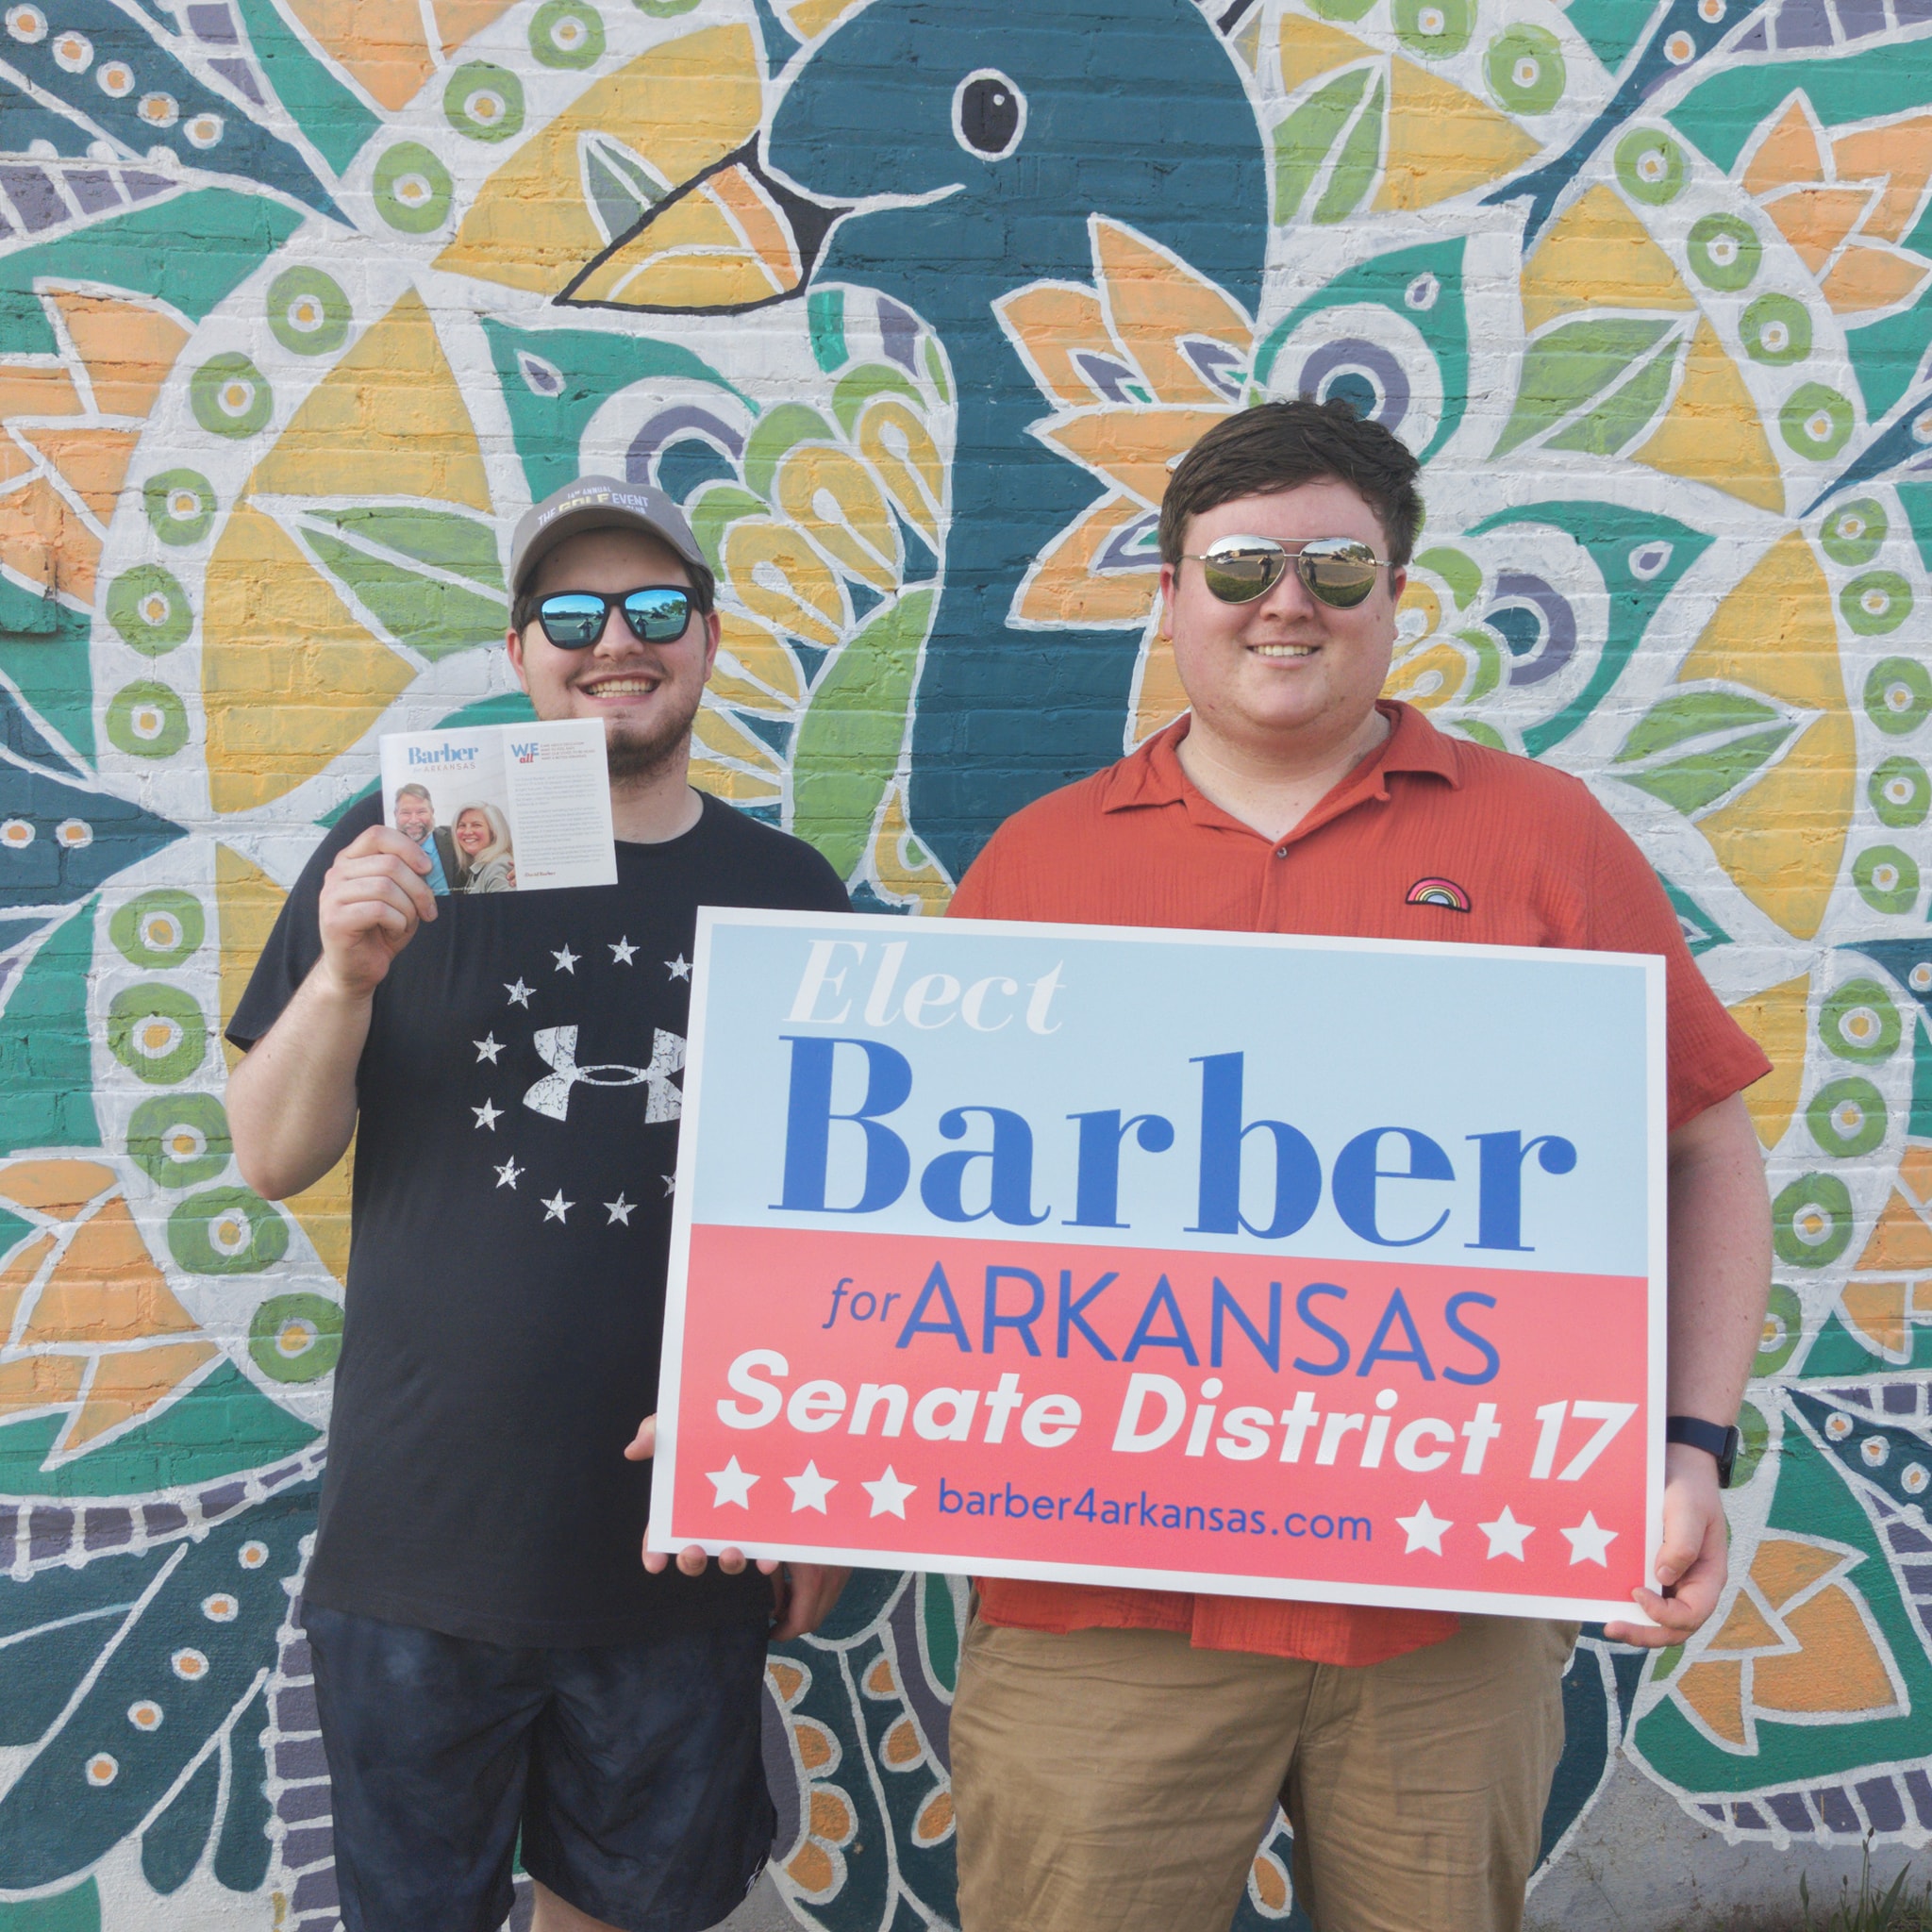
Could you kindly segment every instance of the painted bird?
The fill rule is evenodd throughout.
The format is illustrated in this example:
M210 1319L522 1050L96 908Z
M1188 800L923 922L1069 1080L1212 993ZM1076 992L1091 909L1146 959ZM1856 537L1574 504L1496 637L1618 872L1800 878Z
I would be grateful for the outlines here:
M1189 0L874 0L795 63L766 129L763 169L833 213L811 279L871 287L924 317L945 343L958 389L958 424L944 585L922 671L914 729L911 820L956 879L1002 819L1035 797L1117 758L1141 630L1028 630L1008 624L1016 589L1038 554L1106 487L1027 433L1046 406L993 312L999 298L1040 280L1091 281L1091 216L1111 217L1165 244L1252 312L1258 297L1268 233L1268 185L1257 112L1224 39Z

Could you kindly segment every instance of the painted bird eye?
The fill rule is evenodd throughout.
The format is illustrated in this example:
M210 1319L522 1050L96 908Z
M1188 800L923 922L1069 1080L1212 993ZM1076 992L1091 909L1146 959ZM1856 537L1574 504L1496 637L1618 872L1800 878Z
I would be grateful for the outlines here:
M961 82L954 96L954 126L957 141L967 152L984 159L1002 159L1015 150L1024 135L1026 114L1025 97L1008 77L994 70L979 70Z

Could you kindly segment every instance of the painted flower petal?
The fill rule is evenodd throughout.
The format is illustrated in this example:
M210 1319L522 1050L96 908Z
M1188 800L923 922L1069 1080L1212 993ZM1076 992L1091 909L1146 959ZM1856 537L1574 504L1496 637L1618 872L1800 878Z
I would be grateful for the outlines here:
M946 495L946 464L928 428L916 411L896 397L882 394L866 403L858 419L858 448L879 477L892 502L929 541L936 543Z
M834 575L799 531L772 520L747 517L730 525L723 539L723 558L732 590L743 606L783 630L828 649L839 641L848 623L843 595Z
M1116 626L1146 620L1158 591L1158 558L1149 553L1143 562L1127 567L1102 568L1111 545L1151 516L1146 507L1135 498L1118 491L1077 518L1049 545L1022 584L1015 599L1015 620L1032 624Z
M1076 408L1102 398L1102 391L1074 358L1079 354L1111 359L1119 355L1098 296L1091 290L1069 284L1041 282L996 300L993 309L1045 396Z
M775 486L777 500L787 515L843 568L883 592L898 588L899 543L892 517L878 483L858 458L844 449L811 443L795 445L779 463Z
M1239 397L1252 347L1253 321L1224 291L1167 250L1123 225L1096 216L1091 221L1096 279L1114 336L1138 364L1157 398L1162 403L1226 405ZM1191 357L1184 342L1196 345Z
M792 654L769 627L742 612L724 609L720 614L722 635L719 653L708 689L722 701L743 708L774 712L790 710L804 698L804 681Z
M1099 408L1058 418L1036 433L1120 490L1129 491L1149 508L1158 508L1174 463L1229 412L1226 408L1157 407L1145 408Z

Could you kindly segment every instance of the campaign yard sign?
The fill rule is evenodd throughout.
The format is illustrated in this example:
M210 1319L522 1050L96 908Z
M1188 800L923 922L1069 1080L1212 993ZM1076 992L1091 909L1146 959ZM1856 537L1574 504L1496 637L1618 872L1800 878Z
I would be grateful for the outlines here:
M1665 1100L1662 961L1638 956L1263 935L708 909L700 913L680 1143L650 1546L1211 1592L1581 1618L1617 1616L1647 1576L1662 1491Z

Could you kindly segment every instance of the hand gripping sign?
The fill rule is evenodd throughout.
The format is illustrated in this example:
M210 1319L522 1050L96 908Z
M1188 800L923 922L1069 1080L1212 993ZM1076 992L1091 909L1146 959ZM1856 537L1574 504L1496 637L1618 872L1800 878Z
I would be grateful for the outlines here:
M1656 958L1531 949L710 909L700 914L684 1097L650 1547L736 1546L758 1556L1264 1596L1586 1618L1619 1616L1647 1572L1662 1491L1664 1181L1663 965Z

